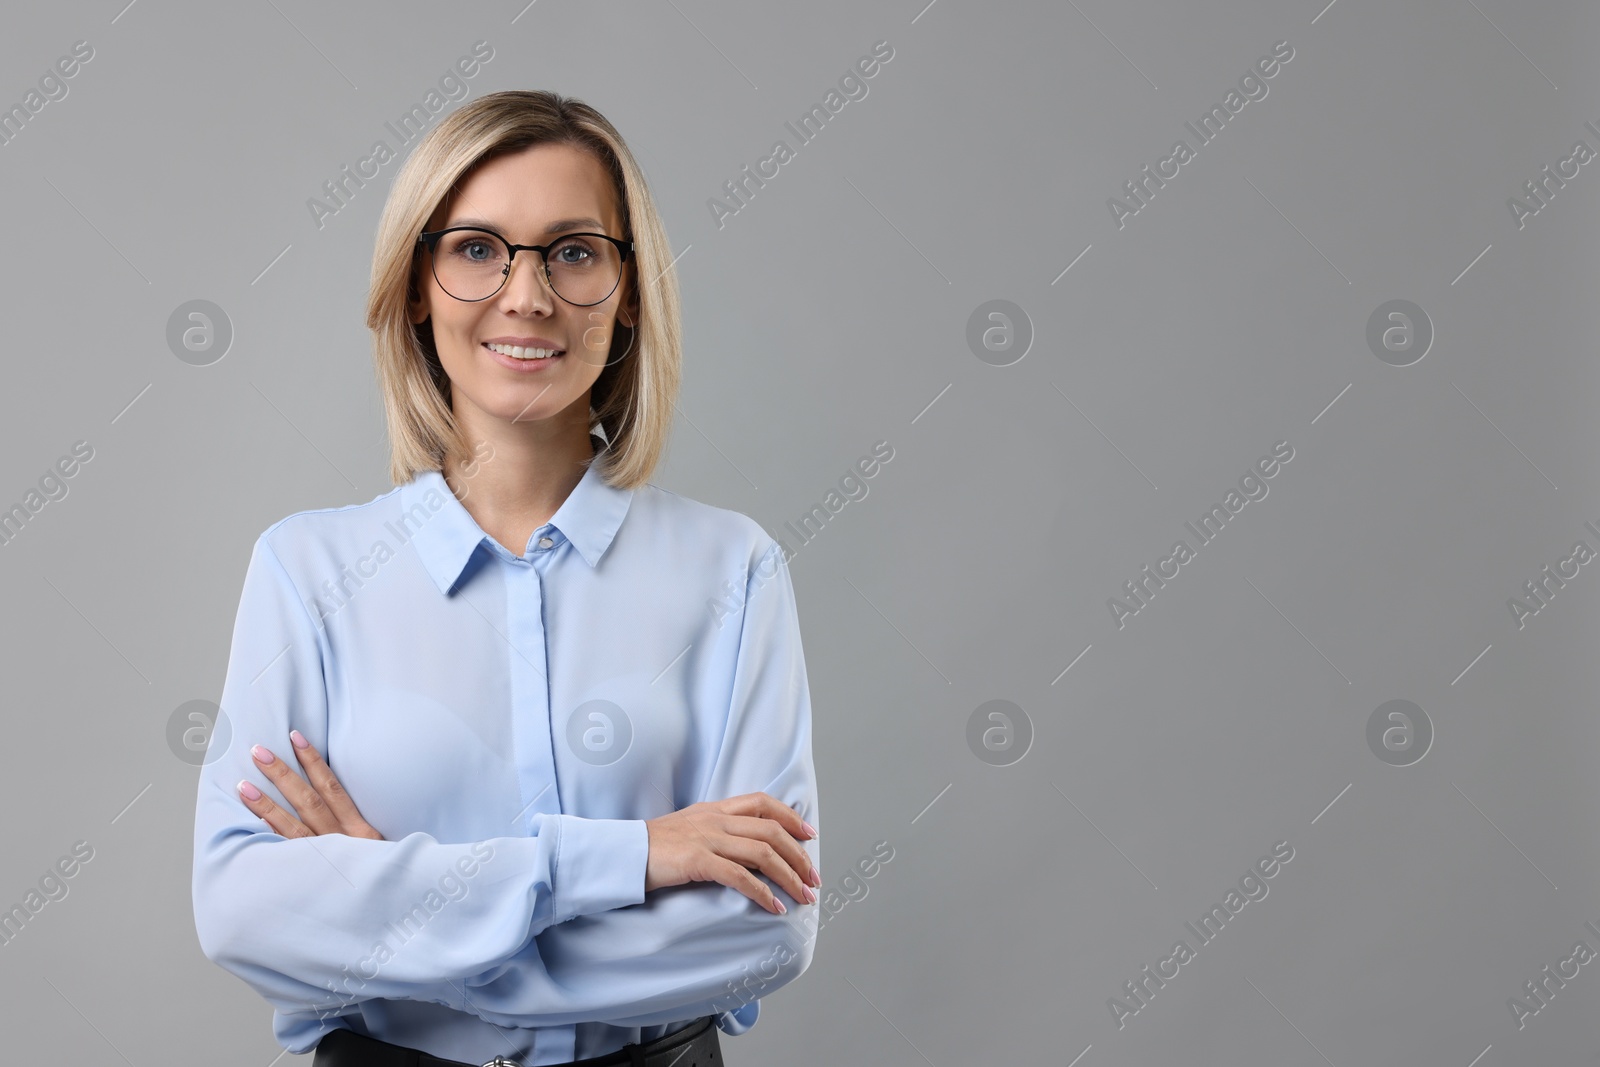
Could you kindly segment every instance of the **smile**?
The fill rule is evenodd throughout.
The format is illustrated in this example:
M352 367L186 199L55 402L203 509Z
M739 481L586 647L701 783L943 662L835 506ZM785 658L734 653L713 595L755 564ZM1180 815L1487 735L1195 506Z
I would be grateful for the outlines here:
M485 347L491 351L517 359L526 360L536 360L553 358L563 354L563 350L532 348L501 344L486 344Z

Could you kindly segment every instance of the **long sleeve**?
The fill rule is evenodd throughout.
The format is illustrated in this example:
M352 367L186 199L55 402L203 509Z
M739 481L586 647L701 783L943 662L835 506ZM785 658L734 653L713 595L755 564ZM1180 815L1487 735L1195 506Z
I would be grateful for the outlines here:
M642 902L648 838L643 820L594 820L550 813L536 818L533 835L446 844L421 831L388 842L335 834L289 840L277 834L246 808L235 790L240 778L252 779L288 812L295 810L251 762L250 745L260 742L281 752L293 727L312 737L327 736L326 640L268 540L271 528L255 543L241 594L213 745L200 772L197 798L192 889L197 935L205 956L251 985L293 1026L280 1023L278 1036L315 1034L315 1021L346 1013L357 1002L374 998L422 1000L468 1012L459 984L511 958L536 956L535 934L580 916Z
M738 891L717 883L694 883L653 891L642 905L592 914L544 930L526 950L465 984L468 1009L498 1025L539 1026L593 1020L624 1026L647 1026L714 1013L723 1031L738 1035L755 1024L760 998L799 976L811 963L817 926L816 906L790 903L786 891L760 872L755 873L790 905L788 915L774 915ZM747 577L725 732L701 800L723 799L755 791L768 792L820 828L811 744L811 709L794 592L779 546L774 543ZM819 869L819 839L800 842Z

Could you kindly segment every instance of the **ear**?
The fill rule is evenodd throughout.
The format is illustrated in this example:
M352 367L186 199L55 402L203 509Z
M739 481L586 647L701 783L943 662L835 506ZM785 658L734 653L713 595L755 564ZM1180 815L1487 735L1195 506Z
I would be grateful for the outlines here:
M414 270L408 283L407 298L407 315L413 327L419 325L429 317L430 310L426 303L419 294L416 275Z
M628 295L619 308L616 320L622 325L631 329L636 327L641 320L639 294L636 285L630 285Z

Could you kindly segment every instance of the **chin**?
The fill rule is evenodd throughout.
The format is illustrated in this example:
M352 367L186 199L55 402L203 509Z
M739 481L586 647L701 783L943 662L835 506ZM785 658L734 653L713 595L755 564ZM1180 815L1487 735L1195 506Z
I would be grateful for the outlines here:
M508 396L502 397L489 413L503 421L524 423L541 421L556 414L567 406L568 399L563 396L556 396L554 388L540 396L536 388L520 397Z

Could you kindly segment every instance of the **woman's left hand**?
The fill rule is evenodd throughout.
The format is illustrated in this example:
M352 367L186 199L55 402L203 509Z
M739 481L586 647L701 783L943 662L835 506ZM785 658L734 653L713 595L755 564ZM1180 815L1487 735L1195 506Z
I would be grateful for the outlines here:
M384 840L381 834L366 822L351 799L321 756L295 729L289 734L299 762L305 770L310 784L271 751L260 745L253 746L252 753L256 765L274 784L295 809L295 815L286 812L264 793L246 780L240 783L240 796L246 807L265 821L277 833L286 838L301 838L335 833L360 838Z

